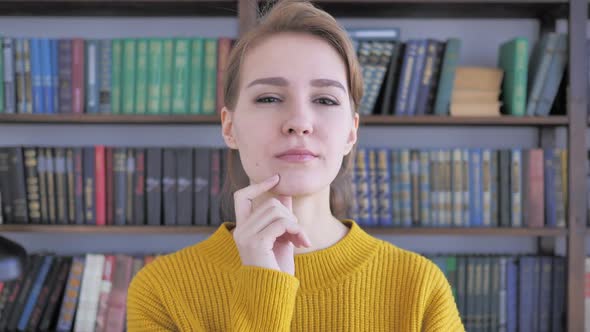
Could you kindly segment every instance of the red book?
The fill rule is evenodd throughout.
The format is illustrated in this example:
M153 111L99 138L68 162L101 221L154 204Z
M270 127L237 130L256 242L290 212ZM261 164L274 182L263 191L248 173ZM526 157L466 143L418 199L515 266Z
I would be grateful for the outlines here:
M231 50L232 44L232 38L222 37L218 39L218 51L217 84L216 92L217 92L216 98L217 112L219 115L221 112L221 110L224 105L223 80L223 76L229 59L229 55Z
M96 218L96 225L106 225L106 191L105 184L106 186L105 147L102 145L96 145L95 148L95 196Z
M114 207L113 202L114 204L113 179L113 150L110 146L105 148L106 158L106 214L106 225L112 225L114 220Z
M84 79L84 72L85 68L84 57L85 59L84 50L84 39L77 38L72 40L72 107L73 113L84 113L84 101L85 103L84 88L85 84Z

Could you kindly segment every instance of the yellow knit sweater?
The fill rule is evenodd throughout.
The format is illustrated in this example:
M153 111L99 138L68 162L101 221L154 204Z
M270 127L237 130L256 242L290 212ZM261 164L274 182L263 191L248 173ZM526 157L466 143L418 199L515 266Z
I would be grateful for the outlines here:
M133 279L128 290L127 311L127 331L306 331L399 331L403 332L436 331L464 331L450 287L445 277L435 264L420 255L404 250L369 235L352 220L342 220L351 229L342 240L328 248L295 256L295 276L267 268L242 266L237 248L230 231L235 224L228 222L221 225L208 239L174 253L159 257L141 270Z

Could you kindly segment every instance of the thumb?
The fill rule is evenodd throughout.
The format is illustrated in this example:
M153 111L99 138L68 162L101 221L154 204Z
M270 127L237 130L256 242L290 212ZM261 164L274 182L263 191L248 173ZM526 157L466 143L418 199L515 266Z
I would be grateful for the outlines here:
M278 198L279 201L286 207L287 207L290 212L293 212L292 205L292 196L279 195Z

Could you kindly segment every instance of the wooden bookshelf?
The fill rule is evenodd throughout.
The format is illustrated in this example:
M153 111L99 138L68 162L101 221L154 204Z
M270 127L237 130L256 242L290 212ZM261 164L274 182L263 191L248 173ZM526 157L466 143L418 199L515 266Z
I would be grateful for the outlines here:
M185 124L189 125L202 124L220 124L220 117L216 115L132 115L90 114L0 114L0 124L18 123L23 124L148 124ZM535 127L558 126L568 126L568 116L533 117L514 117L510 116L490 117L462 117L440 116L390 116L371 115L361 117L361 125L387 125L448 126L518 126Z
M0 233L4 232L27 233L72 233L77 234L81 233L88 234L175 234L211 234L218 228L213 226L100 226L78 225L10 225L0 225ZM453 236L500 236L533 237L557 237L567 235L567 230L562 228L392 228L362 227L367 233L375 235L388 235L431 236L448 235Z

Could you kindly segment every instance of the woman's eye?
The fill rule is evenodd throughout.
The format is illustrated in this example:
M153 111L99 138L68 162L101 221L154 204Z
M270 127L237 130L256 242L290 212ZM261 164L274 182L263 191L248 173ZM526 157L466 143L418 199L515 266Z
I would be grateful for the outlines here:
M329 98L318 98L316 101L317 103L330 106L334 105L334 106L339 104L337 102Z
M257 99L256 102L259 103L273 103L281 101L278 98L269 96L267 97L262 97Z

